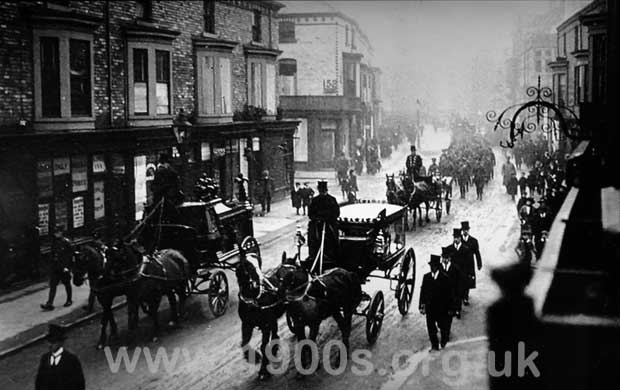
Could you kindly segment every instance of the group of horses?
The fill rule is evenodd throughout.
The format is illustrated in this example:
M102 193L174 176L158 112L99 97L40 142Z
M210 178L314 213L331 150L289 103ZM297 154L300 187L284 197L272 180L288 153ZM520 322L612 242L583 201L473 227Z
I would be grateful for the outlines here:
M309 273L300 263L298 257L289 258L283 252L281 264L264 274L260 268L260 262L254 253L245 253L240 247L240 259L235 268L239 289L239 300L238 313L241 320L241 344L245 359L260 363L259 380L267 380L270 376L268 368L269 356L277 355L278 321L286 312L292 322L295 336L300 341L306 339L316 342L321 322L329 317L333 317L341 330L344 344L348 348L351 329L352 315L362 299L361 281L356 274L340 268L334 268L319 276ZM114 319L112 303L115 297L125 296L127 300L129 340L133 341L137 327L140 308L153 320L152 340L156 342L159 330L158 310L163 296L167 296L170 303L171 325L183 318L185 300L188 296L187 281L191 274L190 264L180 251L172 249L162 249L149 254L136 242L120 242L104 249L88 244L82 246L73 263L73 283L79 287L87 278L92 291L102 307L101 332L96 348L101 349L108 343L107 327L111 327L111 337L118 337L118 328ZM248 346L255 328L262 332L261 350L251 355ZM304 368L312 364L311 350L302 348L301 361ZM270 355L266 352L269 346L275 346ZM310 330L306 336L306 326Z
M427 223L430 222L429 211L432 207L441 207L435 203L442 201L442 193L449 190L446 182L439 177L435 176L422 176L413 179L402 171L399 175L400 185L396 181L395 174L390 175L386 174L386 195L388 203L404 206L412 213L414 230L419 217L419 225L423 226L422 209L423 204L426 210L424 221ZM408 230L408 221L406 227Z

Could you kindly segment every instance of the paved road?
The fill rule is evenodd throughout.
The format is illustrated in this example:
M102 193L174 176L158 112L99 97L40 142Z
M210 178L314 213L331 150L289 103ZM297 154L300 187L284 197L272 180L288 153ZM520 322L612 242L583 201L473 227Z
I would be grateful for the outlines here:
M143 354L132 372L122 369L115 373L111 372L105 353L94 348L98 332L98 323L88 323L71 331L67 347L81 357L89 389L269 389L273 388L316 389L368 388L381 389L415 388L432 389L461 388L465 389L486 388L486 377L473 375L470 369L466 373L442 371L441 363L448 352L466 352L468 361L480 361L486 351L484 313L486 307L498 294L488 275L489 268L515 260L513 249L517 236L517 222L513 204L503 190L496 177L483 202L475 202L473 190L467 200L454 200L451 215L407 235L407 245L414 248L417 258L415 290L411 312L403 318L398 312L395 299L386 281L374 280L364 286L368 293L381 289L386 293L386 314L381 335L374 346L368 347L365 337L365 324L362 318L354 318L351 349L368 349L372 355L369 359L373 366L368 375L356 375L350 365L341 375L331 376L323 368L303 381L297 380L292 364L286 373L276 376L266 383L256 382L257 368L243 360L240 348L240 323L237 316L237 289L234 275L229 273L231 302L227 313L222 317L213 319L204 297L194 297L189 304L189 317L180 329L166 329L158 344L139 339L139 345L147 347L153 356L163 346L172 359L175 348L182 348L176 366L169 372L162 368L155 372L150 372ZM416 311L421 278L428 269L427 263L430 253L440 253L440 247L451 242L451 232L464 218L470 221L472 232L480 241L484 267L479 276L477 289L471 293L471 306L467 307L462 320L454 320L452 346L438 354L428 355L429 346L424 318ZM32 388L39 356L47 349L42 342L0 362L0 388L7 390ZM293 230L262 249L267 269L278 263L283 250L293 251ZM359 178L363 196L384 197L384 175ZM329 339L339 339L340 335L334 322L330 320L323 323L319 340L320 349ZM385 170L400 169L404 161L404 147L384 164ZM280 334L292 349L294 341L284 322L280 320ZM398 361L398 368L392 362L396 352L406 350L411 353ZM126 325L125 310L116 315L122 330ZM146 319L141 322L141 328L147 329L151 324ZM259 337L255 334L252 344L258 348ZM115 357L119 344L111 349ZM129 348L129 357L137 350Z

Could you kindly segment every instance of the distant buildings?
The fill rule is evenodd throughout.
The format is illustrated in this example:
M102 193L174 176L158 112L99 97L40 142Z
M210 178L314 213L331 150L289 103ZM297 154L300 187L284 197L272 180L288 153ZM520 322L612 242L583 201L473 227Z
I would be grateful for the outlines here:
M295 167L302 169L332 168L334 159L340 151L349 157L353 151L375 136L375 132L381 122L381 101L380 70L373 66L373 52L372 45L355 20L329 7L322 9L308 9L300 6L279 14L279 48L283 51L278 61L279 95L284 118L300 119L301 123L295 136ZM296 2L290 2L293 8Z

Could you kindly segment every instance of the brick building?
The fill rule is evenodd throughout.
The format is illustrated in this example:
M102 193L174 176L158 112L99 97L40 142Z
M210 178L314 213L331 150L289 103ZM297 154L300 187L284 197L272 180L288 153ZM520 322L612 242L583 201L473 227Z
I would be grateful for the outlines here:
M374 137L375 128L379 127L381 120L380 70L373 66L373 49L368 39L355 20L332 8L316 4L290 2L285 11L279 12L279 46L283 53L279 60L279 71L280 101L284 117L301 120L295 140L295 162L298 169L311 169L332 167L335 155L342 151L349 157L357 146L362 146L365 141Z
M0 41L0 187L0 266L5 274L21 268L7 259L9 245L18 254L37 244L44 254L48 249L51 232L61 230L76 241L87 239L96 228L108 232L113 225L128 231L141 217L144 205L151 197L150 184L159 154L165 152L172 155L186 195L191 199L196 178L203 172L219 180L223 197L228 200L234 196L233 179L240 171L252 181L265 169L270 169L279 196L287 194L293 176L292 137L298 122L277 119L276 61L279 55L277 13L283 5L274 1L10 1L0 3L0 25L3 31ZM34 227L39 227L38 244L31 233Z

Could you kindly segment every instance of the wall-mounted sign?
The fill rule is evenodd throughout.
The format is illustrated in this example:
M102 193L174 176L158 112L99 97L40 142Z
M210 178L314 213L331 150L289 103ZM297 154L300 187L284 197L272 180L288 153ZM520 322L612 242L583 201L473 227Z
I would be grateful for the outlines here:
M86 156L81 156L77 157L73 157L71 160L73 168L72 171L72 184L73 192L79 192L86 191L88 188L87 163Z
M48 160L39 160L37 166L37 180L38 194L39 198L50 197L53 195L52 160L46 159Z
M93 173L104 173L106 170L104 155L93 155Z
M335 79L331 80L323 80L323 85L324 93L328 94L331 93L337 93L337 81L338 80Z
M98 181L93 183L94 220L98 220L105 217L105 200L104 189L105 189L103 181Z
M84 198L80 196L73 199L73 227L78 228L84 226Z
M63 157L61 158L54 158L53 162L54 166L54 175L57 176L70 173L70 158L68 157Z
M38 204L38 216L39 236L47 236L49 233L49 217L50 205L46 203L47 204Z

